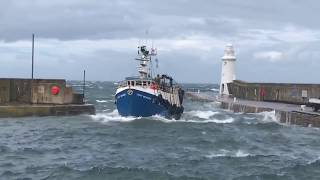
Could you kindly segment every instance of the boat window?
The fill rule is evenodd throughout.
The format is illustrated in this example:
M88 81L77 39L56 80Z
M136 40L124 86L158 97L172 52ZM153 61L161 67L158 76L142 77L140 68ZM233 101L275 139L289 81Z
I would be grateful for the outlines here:
M127 81L127 85L130 86L130 81Z
M131 86L134 86L134 81L131 81Z
M149 87L151 84L151 82L150 81L147 82L148 84Z
M141 86L142 84L142 82L140 81L136 81L136 86Z
M145 82L147 81L143 81L143 86L146 86L147 83Z

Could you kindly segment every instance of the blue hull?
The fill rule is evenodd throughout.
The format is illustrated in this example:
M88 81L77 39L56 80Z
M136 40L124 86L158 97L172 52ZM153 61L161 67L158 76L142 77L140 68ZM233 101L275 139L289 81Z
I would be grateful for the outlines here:
M121 116L129 116L142 117L146 117L155 115L159 115L167 117L169 116L168 109L164 106L158 101L158 97L154 95L137 90L133 89L129 89L119 92L116 96L116 103L118 111Z

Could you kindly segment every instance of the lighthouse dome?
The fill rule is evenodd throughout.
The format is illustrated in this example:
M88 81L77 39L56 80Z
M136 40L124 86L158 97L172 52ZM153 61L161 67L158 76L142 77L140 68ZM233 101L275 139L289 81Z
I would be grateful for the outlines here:
M232 44L227 44L224 51L224 57L223 55L222 60L236 60L234 49Z

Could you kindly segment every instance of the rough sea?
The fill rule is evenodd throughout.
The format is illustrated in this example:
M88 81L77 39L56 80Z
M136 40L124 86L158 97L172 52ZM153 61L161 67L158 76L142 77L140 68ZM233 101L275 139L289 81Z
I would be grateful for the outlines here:
M141 179L154 180L178 179L183 180L193 179L228 180L278 180L294 179L301 180L320 179L320 129L295 126L288 126L277 122L273 112L254 114L233 113L229 111L220 109L218 103L193 102L185 98L185 112L180 120L171 120L156 116L147 118L121 117L117 113L114 102L115 83L110 82L89 82L87 89L87 101L96 105L97 114L63 117L42 117L10 118L0 119L0 180L18 179L22 180L97 180L112 179L137 180ZM217 85L185 84L184 88L198 88L213 95L217 94ZM81 82L69 82L73 85Z

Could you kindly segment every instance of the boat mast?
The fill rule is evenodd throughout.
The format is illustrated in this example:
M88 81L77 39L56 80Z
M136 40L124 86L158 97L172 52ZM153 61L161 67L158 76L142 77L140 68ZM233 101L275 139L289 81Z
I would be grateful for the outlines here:
M146 29L146 40L145 45L140 45L139 43L138 52L138 57L135 59L141 62L140 63L138 67L138 71L141 79L150 78L154 77L153 76L153 71L152 56L156 56L156 50L157 49L153 48L153 40L152 42L152 46L151 51L148 50L146 46L147 45L148 37L149 32Z
M138 67L138 71L140 75L140 78L143 79L148 78L152 78L153 74L152 73L152 67L149 67L152 66L152 56L156 56L156 49L152 48L150 53L149 51L148 51L145 45L138 47L138 57L135 59L141 62L140 63ZM150 66L149 65L150 62Z
M138 53L139 56L135 59L139 61L140 61L140 65L138 67L138 71L140 75L140 77L141 79L148 78L149 75L150 77L150 69L148 67L148 63L149 63L151 59L149 55L149 51L147 51L146 46L142 45L144 46L137 47L139 48Z

